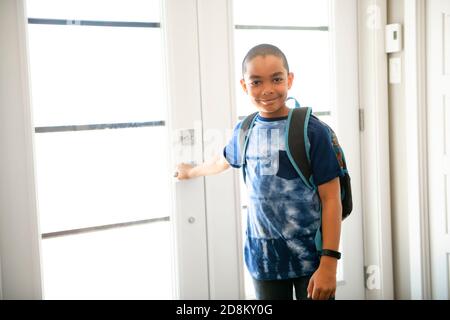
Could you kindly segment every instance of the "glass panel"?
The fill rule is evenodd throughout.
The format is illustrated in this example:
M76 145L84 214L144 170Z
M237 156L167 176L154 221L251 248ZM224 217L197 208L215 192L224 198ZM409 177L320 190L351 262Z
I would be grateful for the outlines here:
M163 70L160 28L101 27L38 25L30 24L29 29L30 59L34 115L34 123L36 127L43 126L147 121L154 120L164 120L166 116L162 92L164 92L163 79Z
M166 110L161 32L158 28L28 24L34 126L38 127L166 121ZM172 178L168 170L168 134L166 126L143 127L55 132L37 132L34 137L38 196L41 232L46 233L171 216L171 201L170 194ZM174 285L171 222L155 222L147 224L130 226L73 235L44 238L42 244L45 299L172 299ZM159 0L57 0L27 0L29 18L143 22L159 22Z
M238 25L260 25L283 26L328 26L328 0L278 0L275 2L272 0L246 0L244 1L234 1L234 23Z
M160 22L160 0L69 0L27 0L27 11L30 18L61 19L84 20L121 21L148 22Z
M268 43L278 46L285 54L289 64L290 71L294 73L294 82L289 94L297 99L302 106L308 106L312 107L314 112L330 110L331 102L330 83L331 85L330 63L329 36L329 32L317 31L279 30L243 30L239 29L235 31L235 40L236 82L237 102L239 115L247 115L254 112L254 108L250 103L247 97L240 86L239 81L242 77L242 61L249 49L258 44L263 43Z
M145 225L121 228L98 232L94 232L77 235L46 239L42 241L43 271L45 286L45 299L172 299L172 250L170 222L159 222Z
M244 267L244 283L245 295L245 299L250 300L256 299L256 296L254 288L253 283L252 277L246 267ZM241 211L242 217L242 239L246 239L247 214L247 210L245 209ZM243 180L240 182L243 183Z
M168 216L170 212L168 160L166 152L167 148L167 127L145 127L139 128L50 133L35 134L37 175L41 228L42 233L78 228Z

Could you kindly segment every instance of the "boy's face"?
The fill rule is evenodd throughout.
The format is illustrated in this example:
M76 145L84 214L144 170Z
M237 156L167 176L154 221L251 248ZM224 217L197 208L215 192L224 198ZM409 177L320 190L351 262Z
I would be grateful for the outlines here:
M292 85L294 76L293 73L288 73L284 66L281 58L273 55L257 56L247 63L247 69L243 79L240 81L243 89L248 95L255 106L263 117L279 117L287 115L289 110L285 104L287 98L288 92Z

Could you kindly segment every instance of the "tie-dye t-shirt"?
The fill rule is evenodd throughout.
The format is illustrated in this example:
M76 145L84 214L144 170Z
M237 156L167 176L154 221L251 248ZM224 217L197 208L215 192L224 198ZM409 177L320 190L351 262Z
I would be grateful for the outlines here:
M255 279L266 280L285 279L312 275L319 265L319 257L316 250L314 239L320 224L321 205L317 191L306 187L290 162L286 153L285 136L287 117L279 118L264 118L258 115L249 139L245 162L247 194L249 198L247 213L246 241L244 251L245 261L250 273ZM311 116L307 131L310 142L310 157L314 183L318 186L339 176L341 171L326 128L318 119ZM235 128L232 138L224 150L224 154L230 165L236 168L242 167L241 158L238 148L238 133L241 122Z

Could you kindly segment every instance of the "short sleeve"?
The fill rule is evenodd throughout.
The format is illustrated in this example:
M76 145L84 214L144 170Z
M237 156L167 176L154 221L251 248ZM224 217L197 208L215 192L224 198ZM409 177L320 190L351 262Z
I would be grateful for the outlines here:
M328 129L325 125L321 123L318 119L311 117L308 127L308 136L310 143L310 153L311 167L314 184L318 186L330 181L335 178L340 176L343 174L338 162L332 143Z
M227 145L225 146L224 151L224 156L230 165L235 168L240 168L242 165L242 161L239 148L239 133L242 122L239 122L235 127L231 138Z

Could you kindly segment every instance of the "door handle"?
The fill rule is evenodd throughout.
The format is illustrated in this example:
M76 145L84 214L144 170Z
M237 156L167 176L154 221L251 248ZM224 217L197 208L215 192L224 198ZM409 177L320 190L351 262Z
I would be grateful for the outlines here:
M194 167L197 166L197 162L195 161L190 161L186 162L183 162L189 164ZM175 179L178 175L178 171L175 171L173 175L174 178L175 176Z

